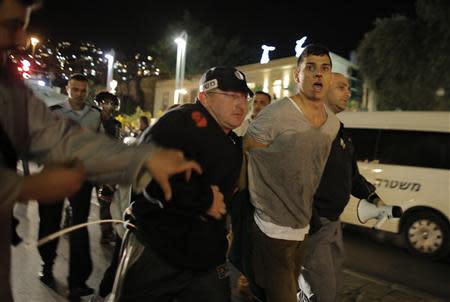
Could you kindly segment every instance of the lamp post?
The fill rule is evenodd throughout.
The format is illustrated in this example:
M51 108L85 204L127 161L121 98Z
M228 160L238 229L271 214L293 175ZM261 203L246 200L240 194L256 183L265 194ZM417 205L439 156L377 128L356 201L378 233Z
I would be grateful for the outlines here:
M110 52L105 55L105 57L108 61L107 77L106 84L106 90L110 92L114 90L115 88L112 87L113 83L112 84L113 78L113 68L115 56L115 54L114 50L111 50Z
M179 37L174 40L177 45L177 50L176 73L175 85L174 100L174 104L180 104L181 96L186 93L183 87L184 76L185 70L185 56L187 40L187 34L184 30Z
M32 54L33 58L35 54L35 49L37 44L40 42L39 39L38 39L35 37L31 37L30 40L32 47Z

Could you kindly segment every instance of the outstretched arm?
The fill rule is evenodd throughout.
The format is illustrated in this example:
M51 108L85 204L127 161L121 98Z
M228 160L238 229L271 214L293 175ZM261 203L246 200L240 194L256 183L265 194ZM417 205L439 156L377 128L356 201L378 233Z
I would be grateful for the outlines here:
M38 200L41 202L46 202L64 199L64 198L72 195L80 189L85 177L85 172L84 167L79 161L68 166L61 166L47 167L39 173L22 177L22 182L18 199L19 201Z
M129 147L105 136L83 128L67 119L59 118L51 113L42 102L38 100L32 94L28 96L28 120L30 136L30 144L29 155L38 161L45 163L63 163L78 158L84 163L87 179L102 183L133 184L136 191L142 190L148 183L152 177L160 184L166 197L171 198L171 190L168 180L172 175L184 172L189 176L192 170L201 173L201 169L197 163L185 160L183 154L179 151L164 149L152 144L135 147Z
M153 153L151 157L147 161L145 165L155 181L159 184L164 193L165 199L169 201L172 197L172 189L169 182L169 178L174 175L185 172L186 180L189 181L193 170L199 174L201 174L202 170L199 164L194 161L186 161L182 152L172 149L162 149Z

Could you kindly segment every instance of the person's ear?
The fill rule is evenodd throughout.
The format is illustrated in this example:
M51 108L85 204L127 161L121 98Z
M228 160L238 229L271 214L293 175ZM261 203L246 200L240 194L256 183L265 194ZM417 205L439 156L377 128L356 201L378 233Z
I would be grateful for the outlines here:
M294 71L294 81L297 83L299 83L299 75L300 71L298 66Z
M203 92L199 92L197 98L198 96L199 101L204 105L206 104L207 100L207 96L206 92L202 91Z

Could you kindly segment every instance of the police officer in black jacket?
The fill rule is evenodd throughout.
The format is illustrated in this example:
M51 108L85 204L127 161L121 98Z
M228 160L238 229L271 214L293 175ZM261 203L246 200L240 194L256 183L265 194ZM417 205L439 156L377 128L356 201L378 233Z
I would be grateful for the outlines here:
M339 275L343 262L344 255L341 225L339 218L350 198L350 194L360 199L364 198L379 205L383 204L375 192L375 187L364 178L359 172L351 139L347 136L343 123L331 147L330 153L317 190L314 197L313 212L311 224L311 232L302 271L299 280L301 292L301 301L316 301L331 302L337 300L339 287ZM351 94L348 80L343 74L333 73L332 81L326 97L327 105L334 113L338 113L346 109Z
M232 67L216 67L207 71L200 80L200 91L195 104L185 104L167 112L150 130L144 141L152 140L163 146L179 148L184 151L187 157L197 160L203 168L203 175L192 175L190 181L186 181L184 174L171 178L174 193L172 201L166 202L159 186L152 181L132 207L138 229L135 233L134 251L140 251L140 255L127 272L120 301L169 301L169 297L180 302L191 301L213 301L218 302L230 300L230 289L226 257L227 246L225 218L226 210L226 203L230 201L236 187L242 161L242 147L241 140L232 130L241 124L247 113L248 99L254 94L248 87L243 73Z

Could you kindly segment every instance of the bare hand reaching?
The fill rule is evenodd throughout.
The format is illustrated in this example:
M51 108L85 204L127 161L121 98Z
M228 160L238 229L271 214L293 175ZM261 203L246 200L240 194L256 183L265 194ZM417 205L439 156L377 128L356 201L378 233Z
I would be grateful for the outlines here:
M40 173L24 176L19 200L24 201L32 200L36 199L40 202L48 202L61 200L74 194L79 190L85 178L85 170L81 161L73 161L67 164L48 167L44 168Z
M224 198L217 185L212 185L211 188L213 195L213 201L211 207L208 209L207 214L218 220L222 218L222 216L226 214L226 206L224 202Z
M169 181L169 178L174 175L184 172L188 181L191 177L192 169L201 175L202 170L199 164L194 161L187 161L181 151L170 149L162 149L155 152L146 163L146 167L149 171L153 179L157 181L164 193L166 201L172 199L172 192Z

